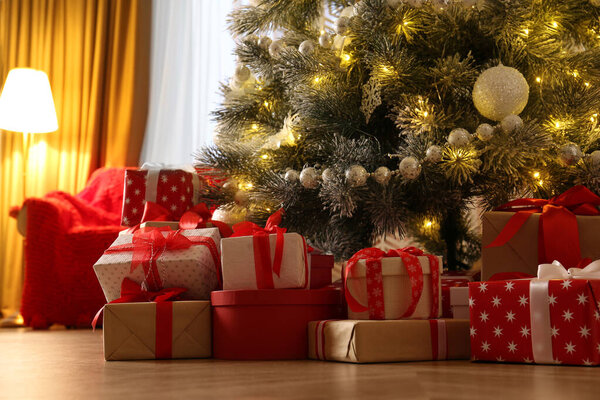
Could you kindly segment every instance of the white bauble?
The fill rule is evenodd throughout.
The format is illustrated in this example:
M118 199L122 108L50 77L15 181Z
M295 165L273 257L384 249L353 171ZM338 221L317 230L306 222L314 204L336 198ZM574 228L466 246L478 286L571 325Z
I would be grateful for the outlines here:
M266 36L263 36L259 38L257 43L259 47L267 51L272 42L272 40L270 37Z
M344 8L340 14L340 17L345 17L350 18L356 15L356 11L355 7L352 6L348 6Z
M426 151L426 154L425 159L430 162L435 163L436 163L442 160L442 151L441 147L436 145L431 145L433 146L428 147Z
M589 155L592 165L592 167L597 170L599 170L600 168L600 150L595 150Z
M491 139L494 135L494 128L489 124L485 123L479 125L476 130L476 134L478 138L482 141L487 141Z
M388 167L384 167L386 166L382 166L380 167L379 167L374 171L372 175L373 177L376 182L383 185L387 185L390 179L392 174Z
M460 147L466 146L470 142L472 138L471 134L465 129L461 128L454 128L450 133L448 137L448 143L453 146Z
M335 176L334 171L330 168L325 168L327 169L323 170L321 177L324 183L328 183L332 182L335 178Z
M305 167L301 172L299 178L301 183L305 188L312 189L319 187L319 175L315 168L311 167Z
M248 192L242 190L238 190L234 195L234 199L235 203L239 205L244 206L248 203L249 197L249 196Z
M349 29L350 22L350 18L346 17L340 17L336 20L335 25L335 32L340 35L346 35Z
M285 47L284 41L280 39L272 42L269 46L268 50L271 57L276 58L280 56L282 51Z
M411 180L416 179L419 175L421 171L421 166L419 162L415 157L410 156L401 160L399 167L399 171L402 176L407 179Z
M296 182L299 180L300 174L299 172L293 169L289 169L285 174L285 180L289 182Z
M347 181L351 186L356 187L365 185L369 174L368 173L365 168L360 165L351 165L345 172L345 176Z
M332 38L330 34L326 32L325 32L321 34L319 38L319 45L322 47L327 49L331 47L333 42Z
M575 143L571 143L563 146L559 149L559 157L563 164L568 165L573 165L577 163L582 157L582 153L578 145L574 144Z
M220 221L227 224L232 225L244 221L247 214L247 209L240 207L235 207L231 209L227 209L222 206L215 210L211 218L216 221Z
M519 71L514 68L504 66L500 65L485 70L477 79L474 85L472 95L474 104L478 111L486 118L496 121L500 121L508 115L521 113L527 104L529 95L529 86L523 75Z
M311 40L306 40L299 44L298 51L304 55L309 55L313 54L315 49L315 45L313 41Z
M510 134L515 132L519 130L523 127L523 120L517 115L512 114L503 118L500 125L502 130L505 134Z
M242 65L238 65L235 69L234 75L234 79L238 81L239 82L243 82L247 81L250 77L251 73L249 69L246 66Z

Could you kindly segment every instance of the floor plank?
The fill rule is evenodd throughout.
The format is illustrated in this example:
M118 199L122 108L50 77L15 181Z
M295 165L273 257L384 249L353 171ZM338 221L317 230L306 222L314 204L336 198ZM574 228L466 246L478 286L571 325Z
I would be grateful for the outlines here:
M101 333L84 330L33 331L22 329L0 329L0 399L102 399L109 398L146 399L156 398L265 399L443 399L457 399L478 400L490 398L525 399L600 399L600 368L489 364L462 362L431 362L361 365L312 361L250 362L231 362L215 360L195 360L108 362L103 361Z

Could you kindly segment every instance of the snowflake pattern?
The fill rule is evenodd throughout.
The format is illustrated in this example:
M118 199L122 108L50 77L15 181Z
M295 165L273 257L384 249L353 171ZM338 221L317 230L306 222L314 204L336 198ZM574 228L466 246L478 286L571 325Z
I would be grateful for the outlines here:
M600 281L577 279L569 280L549 280L548 285L548 293L547 298L550 323L545 333L532 325L533 315L540 312L532 308L529 280L499 281L471 283L469 289L469 304L472 317L470 331L472 358L484 361L535 363L532 342L542 334L547 336L552 345L551 363L571 365L600 365L600 309L592 299L598 299L600 295ZM532 304L540 304L541 297Z
M362 101L360 109L364 116L367 123L368 123L373 112L378 106L382 104L381 93L381 86L379 82L376 78L372 76L368 81L362 88Z

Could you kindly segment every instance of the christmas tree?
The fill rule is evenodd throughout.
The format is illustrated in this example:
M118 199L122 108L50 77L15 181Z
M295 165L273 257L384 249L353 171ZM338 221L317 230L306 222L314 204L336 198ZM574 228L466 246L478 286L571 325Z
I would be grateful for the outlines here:
M230 179L207 197L223 204L229 217L241 214L260 223L281 206L285 211L283 225L305 235L313 245L343 258L372 243L379 235L394 234L414 236L429 252L444 255L449 268L464 268L478 258L480 247L478 234L470 229L468 209L490 209L518 197L550 197L576 184L584 184L596 193L600 193L600 163L598 115L600 108L600 0L457 0L453 1L333 0L259 0L231 14L231 30L238 41L236 53L240 64L228 85L223 85L224 105L214 113L219 129L214 145L198 153L198 165L213 168Z

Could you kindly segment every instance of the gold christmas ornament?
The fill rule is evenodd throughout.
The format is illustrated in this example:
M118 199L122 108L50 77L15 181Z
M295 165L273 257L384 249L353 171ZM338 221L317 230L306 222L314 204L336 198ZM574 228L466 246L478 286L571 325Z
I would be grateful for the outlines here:
M474 104L478 111L485 117L494 121L500 121L509 115L513 114L517 115L522 112L527 104L529 95L529 86L523 75L517 69L501 65L487 69L478 77L473 88L472 96Z

